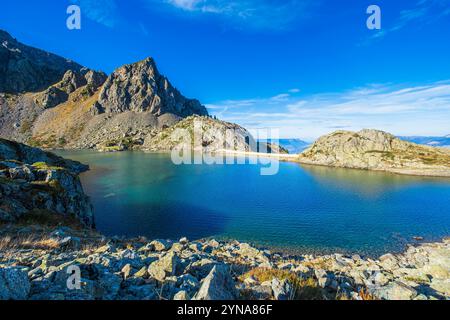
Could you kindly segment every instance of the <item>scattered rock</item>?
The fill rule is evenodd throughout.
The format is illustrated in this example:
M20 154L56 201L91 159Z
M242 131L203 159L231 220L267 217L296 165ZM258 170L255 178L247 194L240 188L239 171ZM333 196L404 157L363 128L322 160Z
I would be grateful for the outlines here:
M149 274L148 275L147 267L143 266L145 267L143 267L133 275L133 277L138 278L147 278Z
M132 271L132 268L130 264L126 264L122 269L121 272L123 276L124 280L126 280L130 275Z
M30 282L27 273L23 271L18 268L5 268L0 270L0 300L23 300L27 299L30 292Z
M292 300L294 297L294 290L291 284L285 279L280 281L279 279L275 278L272 281L271 289L272 287L273 294L276 300Z
M160 281L164 280L166 276L171 276L176 274L177 268L180 261L179 257L175 252L171 251L158 260L149 265L148 271L149 275L154 278Z
M186 291L182 290L175 294L174 298L172 299L175 300L184 300L182 301L190 300L189 294Z
M271 299L273 295L273 291L271 286L265 285L257 285L255 286L251 286L250 293L251 291L250 296L252 299L259 300L269 300Z
M374 290L375 295L382 299L389 300L410 300L417 296L417 291L411 287L403 283L398 281L394 281L386 286Z
M201 288L195 296L193 300L235 300L237 296L235 285L228 266L223 264L218 265L214 266L210 273L202 282Z
M329 285L331 281L326 271L322 269L316 269L315 272L316 279L318 280L318 283L320 287L325 288Z
M165 240L155 240L150 243L150 246L152 246L154 250L159 252L161 251L165 251L170 249L171 245L171 243Z

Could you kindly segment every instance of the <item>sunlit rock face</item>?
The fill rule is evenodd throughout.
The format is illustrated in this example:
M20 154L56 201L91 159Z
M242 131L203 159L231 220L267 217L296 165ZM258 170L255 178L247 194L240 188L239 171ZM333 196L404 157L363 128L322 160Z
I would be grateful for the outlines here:
M161 75L158 71L155 62L151 57L134 64L126 65L118 69L111 74L106 81L100 93L99 102L103 107L107 113L118 113L127 111L142 112L149 112L158 116L167 113L171 113L182 117L186 117L194 114L201 115L207 115L208 113L205 107L201 105L199 101L185 98L177 89L172 86L168 79Z

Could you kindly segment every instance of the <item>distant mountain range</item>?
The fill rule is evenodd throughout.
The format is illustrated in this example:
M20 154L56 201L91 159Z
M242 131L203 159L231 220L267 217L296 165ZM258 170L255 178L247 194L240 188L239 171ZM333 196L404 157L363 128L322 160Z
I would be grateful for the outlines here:
M285 149L290 153L288 154L297 154L302 152L310 146L311 144L300 139L275 139L270 141L270 142L278 145ZM266 139L262 139L258 141L261 142L268 142L268 140Z
M435 147L439 147L450 148L450 134L442 137L424 136L399 136L398 138L405 141L412 142L417 144L430 146ZM311 143L304 141L300 139L277 139L272 141L272 143L278 144L289 152L289 154L297 154L302 152L312 145ZM259 142L266 142L268 141L263 139Z
M443 137L413 136L400 136L399 138L406 141L412 142L418 144L436 147L441 147L450 148L450 135L447 135Z

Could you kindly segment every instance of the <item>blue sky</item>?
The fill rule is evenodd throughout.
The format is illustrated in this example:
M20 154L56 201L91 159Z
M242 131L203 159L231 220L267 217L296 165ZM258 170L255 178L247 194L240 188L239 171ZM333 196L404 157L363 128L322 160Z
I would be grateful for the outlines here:
M445 135L450 133L450 0L283 0L127 0L86 0L56 1L52 0L30 1L17 0L1 4L0 26L22 42L68 57L88 67L111 72L118 66L151 56L155 58L161 71L187 96L197 98L222 119L236 122L248 128L279 128L282 137L298 137L310 140L337 129L356 130L367 127L386 130L399 135ZM66 27L66 10L69 4L79 4L82 14L82 30L69 31ZM382 11L382 27L380 31L366 29L367 7L373 4L379 5Z

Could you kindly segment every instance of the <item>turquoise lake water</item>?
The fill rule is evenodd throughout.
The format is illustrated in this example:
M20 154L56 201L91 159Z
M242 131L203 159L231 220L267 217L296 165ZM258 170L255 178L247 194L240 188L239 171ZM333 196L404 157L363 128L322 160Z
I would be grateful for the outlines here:
M450 235L450 179L413 177L365 171L308 166L291 163L280 163L279 174L271 176L260 176L260 165L173 165L169 155L134 152L112 153L107 154L87 151L65 152L58 154L90 165L91 170L81 176L85 191L91 197L95 210L97 229L107 235L132 236L142 235L151 238L178 239L185 236L192 240L206 237L229 238L245 241L258 245L297 252L353 252L375 255L390 251L400 251L417 235L429 242Z

